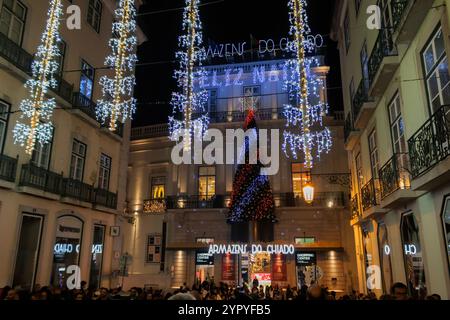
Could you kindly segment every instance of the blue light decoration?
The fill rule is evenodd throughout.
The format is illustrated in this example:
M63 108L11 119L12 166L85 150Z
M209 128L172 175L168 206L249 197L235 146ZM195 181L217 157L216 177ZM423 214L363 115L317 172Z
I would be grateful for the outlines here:
M185 0L185 10L184 8L182 29L184 34L179 37L179 50L176 54L176 57L179 61L179 69L175 71L174 77L177 81L179 92L172 93L172 98L171 103L173 110L173 114L169 118L169 124L170 140L177 140L178 136L183 136L183 149L188 152L191 148L192 138L201 139L205 133L209 125L209 117L205 109L208 98L207 90L195 90L195 79L205 79L205 71L201 67L203 62L206 58L206 52L202 45L203 41L202 28L198 7L201 0ZM183 120L177 120L177 112L183 113ZM193 113L202 114L199 118L193 119Z
M105 75L100 78L100 84L102 88L103 99L97 101L97 107L96 111L97 117L103 124L109 121L109 130L114 132L117 128L117 122L120 121L124 122L134 114L136 107L136 99L132 97L135 84L135 79L134 72L137 61L136 49L137 45L136 28L136 10L134 4L134 0L120 0L118 7L115 11L115 21L112 25L112 32L114 36L110 39L109 44L113 52L105 58L105 65L114 70L114 77L111 78Z
M299 153L304 155L304 161L303 163L306 168L313 168L313 150L314 148L318 159L322 153L327 153L331 149L332 143L331 132L327 127L323 127L322 118L328 114L328 104L320 99L320 92L325 90L325 82L315 74L313 68L319 66L319 61L315 58L306 58L306 52L312 52L314 49L314 44L306 38L311 32L308 23L308 18L306 10L307 4L306 0L289 0L288 6L290 10L289 19L291 24L290 33L294 40L289 47L295 58L287 61L286 66L291 72L285 83L285 88L289 93L289 99L292 103L284 105L284 115L286 118L286 125L287 129L283 132L283 143L282 148L287 157L291 154L294 159L298 159ZM323 128L318 131L312 131L313 126Z
M51 121L52 115L56 105L55 98L49 98L47 95L49 89L57 88L59 82L55 77L59 69L58 59L60 52L58 45L61 40L59 33L60 21L63 13L61 0L50 0L45 30L41 37L41 44L38 46L32 66L32 77L25 82L25 87L29 89L30 94L29 98L22 100L19 108L22 113L13 130L14 143L24 147L27 154L31 155L35 147L37 142L43 145L49 143L52 138L53 127Z

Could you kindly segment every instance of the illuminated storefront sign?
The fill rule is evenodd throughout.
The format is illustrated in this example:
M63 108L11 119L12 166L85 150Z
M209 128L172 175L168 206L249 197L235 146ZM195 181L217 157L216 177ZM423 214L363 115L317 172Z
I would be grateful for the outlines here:
M316 263L317 258L316 257L316 253L312 252L300 252L296 251L295 254L296 265L299 266L308 266L315 265Z
M272 254L294 254L295 249L293 245L268 244L265 247L261 244L225 244L209 244L208 254L245 254L249 253L254 254L265 252Z
M76 253L80 252L80 244L74 245L70 243L56 243L54 247L54 254L69 254L74 252L74 248ZM97 254L101 254L103 251L103 245L101 244L95 244L93 245L92 246L92 252L90 253Z
M214 265L214 255L209 253L209 252L203 250L201 251L196 251L196 264L197 266L204 265Z

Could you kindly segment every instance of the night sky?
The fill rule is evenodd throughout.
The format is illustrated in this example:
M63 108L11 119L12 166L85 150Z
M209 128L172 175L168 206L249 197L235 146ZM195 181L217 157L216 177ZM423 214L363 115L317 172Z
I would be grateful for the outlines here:
M181 29L184 0L147 0L139 13L147 13L139 17L139 22L149 40L140 46L138 52L140 66L136 70L137 83L135 95L138 100L138 110L134 117L133 126L140 126L167 122L167 117L171 112L170 100L171 92L176 89L176 84L172 73L177 66L174 59L178 39ZM199 7L203 30L205 45L211 43L250 42L250 34L257 40L264 39L272 39L276 40L288 36L289 28L287 0L272 0L268 2L260 0L202 0L201 4L213 3ZM329 37L335 0L310 0L308 5L309 23L313 34L324 34L325 46L322 50L326 58L325 63L331 67L328 80L329 92L329 103L332 110L342 110L342 101L340 85L339 55L335 44Z

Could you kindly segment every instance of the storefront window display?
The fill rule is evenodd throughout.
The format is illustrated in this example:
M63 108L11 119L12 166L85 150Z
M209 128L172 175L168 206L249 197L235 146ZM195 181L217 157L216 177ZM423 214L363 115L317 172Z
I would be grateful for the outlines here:
M209 253L208 254L208 250L197 250L196 253L196 280L198 284L200 284L204 281L210 281L214 276L214 255Z
M445 240L445 244L448 258L449 266L449 272L450 270L450 196L449 196L445 198L444 206L442 215L443 223Z
M105 225L94 225L93 239L91 259L89 285L96 288L100 287L101 281L102 270L103 254L105 231Z
M81 242L83 230L83 221L77 217L69 215L62 216L57 219L56 239L55 240L51 281L52 286L57 287L64 287L67 279L70 275L66 273L67 268L72 265L79 266L80 253L81 249Z
M315 252L306 252L296 251L295 254L296 271L297 279L297 284L299 288L305 286L309 286L315 283L319 277L317 265L317 257Z
M404 213L401 220L401 233L406 277L408 289L410 294L416 297L425 293L426 289L426 284L424 266L422 255L422 250L419 235L419 227L412 212Z
M378 241L380 261L380 266L382 273L383 284L384 288L384 292L388 293L392 287L393 281L391 261L391 247L388 240L387 226L383 223L378 224Z

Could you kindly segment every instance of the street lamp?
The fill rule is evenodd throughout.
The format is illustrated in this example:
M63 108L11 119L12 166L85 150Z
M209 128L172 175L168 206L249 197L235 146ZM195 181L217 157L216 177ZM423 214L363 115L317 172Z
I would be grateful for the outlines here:
M311 204L314 200L314 185L313 187L312 183L308 182L303 188L303 195L304 199L307 204Z

